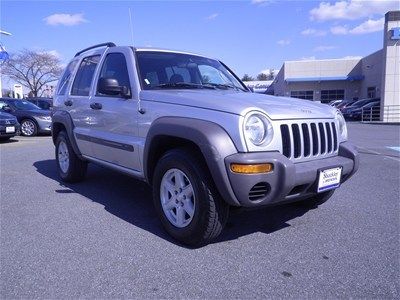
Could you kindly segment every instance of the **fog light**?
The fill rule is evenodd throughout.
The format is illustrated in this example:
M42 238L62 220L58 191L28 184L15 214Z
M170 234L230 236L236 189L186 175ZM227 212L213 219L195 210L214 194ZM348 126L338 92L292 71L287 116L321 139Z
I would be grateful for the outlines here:
M264 173L268 173L272 171L273 169L273 164L267 163L263 163L265 164L231 164L230 168L232 172L236 173L249 174Z

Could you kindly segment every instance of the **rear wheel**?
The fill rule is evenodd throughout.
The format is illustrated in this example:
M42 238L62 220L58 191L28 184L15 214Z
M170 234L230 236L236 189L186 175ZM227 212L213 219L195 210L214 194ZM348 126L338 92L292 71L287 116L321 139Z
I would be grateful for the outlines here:
M87 162L80 159L75 153L72 147L68 137L65 131L61 131L58 135L56 141L56 145L55 152L57 163L57 167L59 174L63 181L70 182L77 182L83 180L86 174L87 166Z
M21 122L21 134L24 136L33 136L37 135L37 131L38 129L37 125L34 120L28 119L26 119Z
M185 244L195 246L199 246L208 243L220 234L225 224L228 217L229 207L223 200L216 189L207 168L202 160L194 155L190 154L189 149L175 149L168 152L161 158L156 167L153 180L153 199L155 207L164 227L169 234L177 240Z

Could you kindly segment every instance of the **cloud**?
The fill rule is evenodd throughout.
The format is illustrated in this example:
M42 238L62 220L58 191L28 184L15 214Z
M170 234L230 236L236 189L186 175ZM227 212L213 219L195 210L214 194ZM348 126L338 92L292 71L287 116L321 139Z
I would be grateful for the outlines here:
M48 25L55 26L60 25L69 26L73 26L78 25L82 23L89 22L84 18L83 13L78 13L80 14L54 14L47 17L43 19L46 23Z
M45 51L45 52L58 58L61 58L61 54L56 50L48 50L50 51Z
M212 20L216 19L219 15L218 13L213 13L215 14L212 14L206 17L206 20Z
M292 42L288 39L284 39L277 41L277 44L281 46L286 46L290 44Z
M302 57L301 60L316 60L316 57L315 56L312 56L308 57Z
M330 50L337 48L336 46L318 46L314 48L313 51L316 52L322 52Z
M372 20L370 19L364 22L358 26L354 28L349 31L352 34L363 34L375 32L383 30L384 24L384 18L381 18L377 20Z
M275 0L252 0L252 4L263 6L265 6L273 3L277 1Z
M308 36L313 36L317 37L320 36L324 36L328 33L327 32L323 30L319 30L311 28L308 28L304 30L300 33L303 35Z
M335 35L357 34L365 34L379 31L383 30L384 24L384 18L379 18L381 19L375 20L370 19L351 29L348 28L348 26L335 26L330 29L331 33Z
M332 20L354 20L367 17L370 17L374 15L382 15L391 10L398 10L399 6L398 1L388 1L384 0L376 1L350 0L344 1L337 1L332 4L328 2L321 2L318 7L314 8L310 11L310 16L311 20L323 21Z
M340 25L332 27L331 26L330 30L332 34L337 35L344 35L348 34L348 30L347 26L343 26Z

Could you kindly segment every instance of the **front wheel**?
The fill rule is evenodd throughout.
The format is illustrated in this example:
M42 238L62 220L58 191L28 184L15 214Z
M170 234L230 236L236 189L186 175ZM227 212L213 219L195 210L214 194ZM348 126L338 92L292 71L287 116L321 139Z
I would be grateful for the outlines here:
M87 163L79 158L75 153L72 147L68 137L65 131L61 131L57 137L56 142L55 153L57 164L58 173L63 181L70 182L77 182L83 180L86 174L87 167Z
M205 163L199 158L191 154L188 149L176 149L168 152L161 158L156 167L153 180L153 199L155 207L164 227L169 234L177 240L185 244L196 246L207 244L221 233L228 217L229 207L222 199L215 187Z
M26 119L21 122L21 134L24 136L33 136L37 135L37 132L38 128L36 123L35 122L35 121L28 119Z

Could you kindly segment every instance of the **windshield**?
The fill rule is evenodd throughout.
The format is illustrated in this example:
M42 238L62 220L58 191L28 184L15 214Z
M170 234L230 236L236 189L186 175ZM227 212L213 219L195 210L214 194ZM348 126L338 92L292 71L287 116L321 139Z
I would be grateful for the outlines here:
M18 110L39 110L41 109L37 106L28 101L18 100L14 101L10 101L7 103L15 109Z
M138 51L137 56L139 71L143 89L182 89L187 88L194 89L198 88L219 89L232 89L240 91L247 91L246 89L234 75L225 67L219 61L194 55L176 53L160 52L142 52Z

